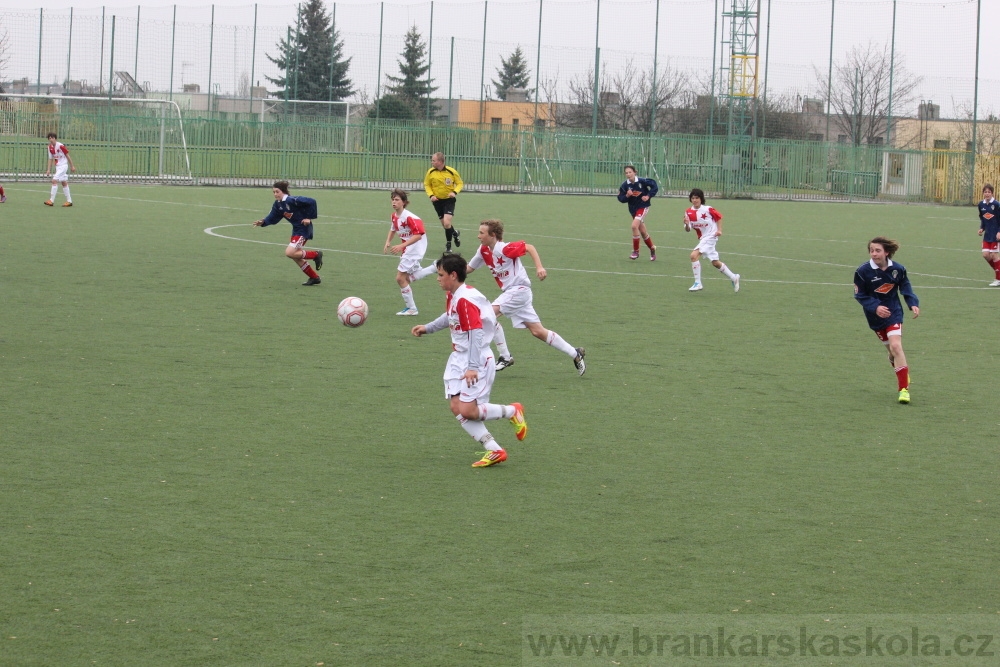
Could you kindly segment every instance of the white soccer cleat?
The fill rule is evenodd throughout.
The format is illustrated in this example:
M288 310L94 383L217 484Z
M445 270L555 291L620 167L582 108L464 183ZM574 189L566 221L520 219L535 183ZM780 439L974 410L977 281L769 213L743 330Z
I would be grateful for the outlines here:
M991 287L1000 287L1000 279L992 281L989 285Z
M397 316L415 316L419 314L417 308L408 308L408 307L396 313Z
M689 291L700 291L703 289L703 285L699 282L695 282L689 289Z
M735 274L735 275L732 281L734 289L734 292L738 293L740 290L740 274Z

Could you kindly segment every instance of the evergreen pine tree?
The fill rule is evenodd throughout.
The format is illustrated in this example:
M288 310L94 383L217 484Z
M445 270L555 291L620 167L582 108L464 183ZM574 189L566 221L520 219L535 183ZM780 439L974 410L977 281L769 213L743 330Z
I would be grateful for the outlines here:
M522 49L519 45L507 59L501 57L501 67L496 70L499 80L492 81L498 100L507 100L507 91L513 88L526 90L530 99L533 93L533 89L528 89L530 74Z
M427 48L417 28L413 26L406 34L401 59L397 61L401 76L386 75L390 83L386 86L387 96L391 95L397 97L412 108L414 112L414 117L422 118L426 116L427 106L426 100L437 88L428 81L427 76L430 66L426 60Z
M351 59L343 59L343 42L331 25L322 0L309 0L304 4L300 4L296 24L291 26L290 35L277 43L278 55L266 55L284 74L277 78L265 77L278 88L273 94L291 99L326 101L337 101L345 99L353 93L352 84L347 75Z

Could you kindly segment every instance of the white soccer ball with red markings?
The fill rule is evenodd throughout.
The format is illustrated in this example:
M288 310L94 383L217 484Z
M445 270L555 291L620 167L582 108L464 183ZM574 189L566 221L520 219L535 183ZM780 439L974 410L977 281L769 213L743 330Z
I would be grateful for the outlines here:
M338 318L343 325L353 328L359 327L364 324L368 316L369 311L368 306L365 301L360 298L351 296L342 300L338 306L337 313Z

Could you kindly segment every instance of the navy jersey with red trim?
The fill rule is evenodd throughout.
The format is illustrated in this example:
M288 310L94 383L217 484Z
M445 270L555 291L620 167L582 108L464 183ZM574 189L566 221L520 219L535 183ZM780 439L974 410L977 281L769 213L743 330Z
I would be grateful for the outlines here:
M891 325L903 322L904 314L899 298L901 294L909 309L919 306L919 300L913 291L905 267L888 259L888 264L885 270L880 269L871 261L861 265L855 272L854 281L855 298L862 305L870 328L876 331L883 329ZM891 311L888 318L880 318L875 311L879 306L885 306Z
M1000 203L994 198L990 202L982 201L978 204L978 208L980 219L980 227L983 231L983 241L991 243L998 241L998 232L1000 232Z
M624 181L620 187L619 192L617 197L619 202L628 204L630 214L634 217L639 210L650 207L653 199L658 193L658 185L654 179L637 177L636 182ZM627 193L630 189L634 192L638 191L640 194L629 197ZM649 200L645 201L641 200L643 196L648 196Z
M309 239L313 239L313 224L305 225L301 221L305 219L314 220L318 215L316 200L308 197L289 195L281 201L275 201L269 214L263 221L261 226L265 227L286 220L292 224L293 230L293 236L301 236Z

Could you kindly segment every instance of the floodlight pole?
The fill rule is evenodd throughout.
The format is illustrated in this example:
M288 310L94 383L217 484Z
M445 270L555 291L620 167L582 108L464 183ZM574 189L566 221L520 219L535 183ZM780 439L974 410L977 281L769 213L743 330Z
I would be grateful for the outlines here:
M168 99L172 101L173 89L175 54L176 22L176 14L177 6L173 4L172 32L171 43L171 54L170 77Z
M977 136L978 114L979 67L980 40L981 30L981 0L977 0L977 20L975 69L974 92L973 115L973 125L970 182L971 191L971 201L977 201L979 195L976 191L975 173L976 159L978 152Z
M539 94L540 61L542 26L542 22L543 0L539 0L538 38L536 49L536 81L535 92L534 115L534 124L537 129L538 114Z
M72 44L73 20L73 7L70 8L69 23L69 33L68 42L67 61L66 86L67 86L70 79Z
M39 13L39 29L38 52L37 74L36 81L36 93L40 95L41 80L40 82L41 72L42 46L43 42L43 17L44 9L40 8Z

